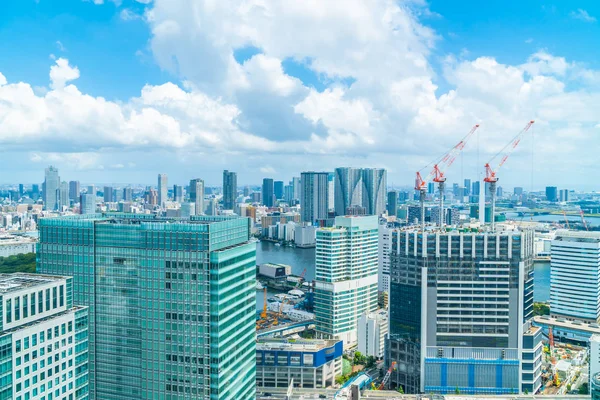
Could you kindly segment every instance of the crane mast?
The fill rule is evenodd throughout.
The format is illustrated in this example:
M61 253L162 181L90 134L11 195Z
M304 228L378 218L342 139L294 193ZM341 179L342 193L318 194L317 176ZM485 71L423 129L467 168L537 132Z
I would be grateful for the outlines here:
M523 136L531 127L535 121L531 119L519 133L512 138L510 142L506 144L504 148L493 157L485 166L486 177L484 178L484 182L489 183L491 202L491 229L493 233L495 230L495 212L496 194L498 178L496 175L500 167L502 167L509 157L519 144ZM494 170L490 164L502 154L501 160Z

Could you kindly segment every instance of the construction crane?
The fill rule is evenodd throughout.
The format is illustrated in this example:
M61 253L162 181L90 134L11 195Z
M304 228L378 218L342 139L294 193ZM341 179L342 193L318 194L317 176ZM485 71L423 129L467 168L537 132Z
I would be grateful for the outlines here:
M565 210L562 210L562 212L565 218L565 222L568 230L569 229L570 231L570 226L568 218Z
M378 390L383 390L385 387L391 376L393 370L395 369L396 363L397 362L393 361L390 367L384 377L381 383L378 388Z
M439 224L440 229L442 229L444 224L444 215L443 208L445 184L446 180L445 172L454 162L456 158L465 147L470 138L472 137L480 125L476 124L471 129L460 141L435 162L433 168L425 179L422 178L421 172L431 164L425 167L420 171L416 173L415 190L419 191L420 197L421 217L422 229L424 232L424 222L425 214L424 205L426 185L429 180L433 180L434 182L438 183L440 207Z
M278 325L278 320L281 316L283 311L283 308L289 297L285 296L280 305L279 310L274 320L274 325ZM306 271L306 267L301 274L298 279L298 281L295 286L293 290L297 289L301 286L302 282L307 270Z
M589 229L586 220L585 222L584 213L582 209L579 210L579 211L582 221L583 224L587 232L588 230L589 232Z
M502 167L509 157L519 144L523 136L531 127L535 121L531 120L526 125L518 134L513 137L509 143L489 161L485 165L486 176L483 181L490 184L489 188L491 199L491 227L493 233L495 230L495 213L496 193L496 189L498 178L496 175L500 167ZM496 167L493 170L490 164L502 153L502 158Z

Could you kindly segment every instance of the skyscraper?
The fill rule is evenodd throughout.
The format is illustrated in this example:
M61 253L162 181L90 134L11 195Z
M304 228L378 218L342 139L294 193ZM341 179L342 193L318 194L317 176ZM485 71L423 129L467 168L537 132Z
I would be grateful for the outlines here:
M363 192L362 173L361 169L346 167L336 168L334 172L335 176L335 201L335 214L338 216L346 215L347 209L352 206L362 206L363 202Z
M275 199L279 200L283 198L284 190L284 182L282 181L274 181L274 193Z
M123 200L126 202L131 202L133 197L132 194L132 189L129 187L123 189Z
M147 205L153 206L157 206L158 204L158 191L155 189L151 187L147 187L145 194L145 201Z
M475 394L536 393L541 386L542 333L540 328L532 326L533 308L533 231L497 233L440 232L423 234L416 228L392 231L390 307L390 337L386 346L386 364L396 361L396 368L390 379L391 387L402 387L406 393L454 393L457 387L462 393Z
M78 181L70 181L69 184L69 197L71 201L75 203L79 200L80 190L80 182Z
M345 346L351 346L357 342L357 321L363 313L375 311L377 307L378 281L378 219L375 215L361 217L335 217L335 228L322 228L317 230L315 289L315 307L316 331L318 336L343 340Z
M550 308L552 315L561 318L581 320L596 323L600 320L600 232L593 232L558 230L551 246Z
M265 178L263 179L262 190L262 203L267 207L273 207L274 203L274 184L273 179L269 178Z
M189 197L191 202L195 203L195 211L196 215L202 215L204 211L204 181L201 179L191 179L189 187Z
M32 200L37 201L39 198L39 185L37 184L33 184L32 186L31 197L32 195Z
M255 260L256 244L250 241L250 223L249 218L193 217L189 220L171 220L145 215L105 214L86 218L82 216L41 220L37 270L44 274L62 274L73 277L73 303L90 306L90 398L118 400L181 399L239 400L255 398Z
M471 179L464 179L464 196L469 196L471 193Z
M183 186L179 185L174 185L173 188L173 193L174 201L180 203L184 202L183 201Z
M546 187L546 197L549 202L557 202L558 200L558 191L557 187L549 186L550 187Z
M69 185L66 181L62 181L64 182L61 182L59 187L57 191L57 195L58 207L60 211L70 206L69 189Z
M2 325L0 329L0 355L1 375L0 399L66 399L81 400L88 399L88 307L73 306L72 278L31 274L16 273L14 274L0 274L0 298Z
M387 212L389 216L396 216L397 212L398 202L398 192L394 190L393 191L389 191L387 195Z
M43 193L44 209L50 211L55 211L58 207L57 191L58 191L60 184L60 179L58 169L53 166L49 166L49 167L45 169L45 178L42 189Z
M237 196L237 175L235 172L231 172L227 170L223 170L223 209L230 210L234 210Z
M303 172L301 175L301 221L316 224L317 221L326 219L328 215L328 193L329 189L327 172Z
M113 187L109 186L104 186L103 194L104 202L106 203L113 202L114 196L113 191L114 193Z
M300 199L301 183L301 179L298 177L293 177L291 183L291 184L293 187L293 191L294 195L293 199L295 200L299 200Z
M333 172L329 172L328 175L328 198L327 205L328 211L334 211L335 207L335 175Z
M80 196L80 214L92 214L96 212L96 196L92 194L86 193L82 193Z
M18 188L19 199L23 197L24 193L24 185L19 183Z
M472 195L475 196L479 196L480 194L480 181L474 181L472 184Z
M568 202L569 200L569 190L567 189L563 189L559 191L560 197L559 201L560 200L562 202Z
M167 174L158 174L158 204L160 207L164 207L166 202L168 201L168 179Z

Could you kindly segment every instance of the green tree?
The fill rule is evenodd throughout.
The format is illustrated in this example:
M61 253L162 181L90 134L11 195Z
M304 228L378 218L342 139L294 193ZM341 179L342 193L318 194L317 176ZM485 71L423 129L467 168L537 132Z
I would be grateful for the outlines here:
M533 310L534 316L550 315L550 308L548 304L541 302L535 302L533 306Z
M398 393L403 394L404 394L404 391L402 386L399 386L397 390Z
M361 352L357 351L354 354L354 365L360 365L358 364L364 365L365 363L365 356L363 356Z
M455 387L455 394L458 394L456 395L460 394L460 391L458 387L459 386Z
M588 395L589 393L589 387L587 382L585 382L579 387L578 392L581 395Z
M366 368L370 368L374 366L376 361L375 357L371 356L368 356L366 359Z
M36 271L36 253L27 253L25 254L21 254L5 257L0 257L0 273L12 273L16 272L35 273Z

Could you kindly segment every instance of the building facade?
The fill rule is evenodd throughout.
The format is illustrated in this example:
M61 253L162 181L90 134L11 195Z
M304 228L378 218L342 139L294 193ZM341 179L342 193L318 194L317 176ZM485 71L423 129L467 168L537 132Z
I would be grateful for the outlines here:
M103 193L103 197L104 203L109 203L114 201L114 188L110 186L104 186Z
M235 206L237 195L237 173L225 170L223 172L223 209L229 210L233 210Z
M393 191L389 191L387 195L387 212L388 216L396 216L397 214L398 202L398 192L394 190Z
M375 311L377 307L378 259L378 219L375 215L366 217L335 217L335 227L318 229L316 238L315 313L317 336L324 338L333 338L343 340L345 346L351 346L357 343L358 338L357 327L358 320L363 313Z
M267 207L273 207L274 205L274 183L273 179L269 178L265 178L263 179L262 190L262 195L261 197L263 205Z
M358 351L367 356L371 356L380 359L384 357L385 343L388 333L388 314L386 310L379 310L372 313L366 313L361 316L358 323Z
M533 231L499 233L435 232L423 233L416 229L394 231L392 240L390 304L390 338L386 347L386 365L396 360L397 366L390 379L392 388L402 386L406 393L454 393L456 389L465 394L485 394L536 393L541 386L542 330L532 325L533 307Z
M78 181L70 181L69 184L69 197L72 202L75 203L79 200L80 190L80 182Z
M173 185L173 200L178 203L183 203L184 197L183 186L179 185Z
M551 248L550 306L552 316L561 317L571 320L580 320L590 322L597 322L600 317L600 232L593 232L559 230L552 241Z
M328 215L328 199L329 195L328 172L303 172L301 175L301 196L300 200L301 206L301 221L310 223L316 225L317 221L327 219Z
M335 214L339 216L346 215L348 209L355 206L364 207L366 215L380 215L386 210L387 182L387 174L385 169L369 168L362 169L356 168L343 167L335 169L334 176L335 185L334 204Z
M250 241L250 222L247 218L201 217L195 216L188 220L159 218L150 215L97 214L80 217L45 218L40 221L40 236L37 265L40 272L73 276L73 302L90 306L90 389L92 398L118 400L147 399L186 399L193 398L228 400L253 399L255 395L255 262L256 244Z
M291 342L286 339L258 339L256 353L257 385L264 389L276 387L281 388L287 388L293 379L294 386L305 388L324 388L331 387L335 382L336 377L342 375L343 342L334 340L312 340L304 339Z
M0 257L8 257L14 255L30 253L35 253L36 249L36 243L35 239L28 237L24 236L6 235L0 235Z
M205 207L204 202L204 190L205 188L203 179L191 179L189 187L189 201L195 204L195 211L196 215L201 215L204 211Z
M94 194L86 193L82 193L80 196L80 214L94 214L96 211L96 195Z
M378 242L378 292L389 292L390 288L390 253L392 249L392 234L393 228L389 227L385 224L379 225L378 234L379 237Z
M57 168L53 166L49 166L49 167L45 169L45 178L42 189L43 195L44 209L48 211L55 211L58 207L57 192L59 188L60 184L60 180L59 173Z
M158 203L160 207L165 207L165 204L168 200L168 178L167 174L158 174Z
M73 306L72 278L65 277L15 273L16 274L0 274L0 304L2 308L2 317L0 325L0 398L17 400L34 399L38 400L67 399L81 400L89 398L88 381L88 307Z

